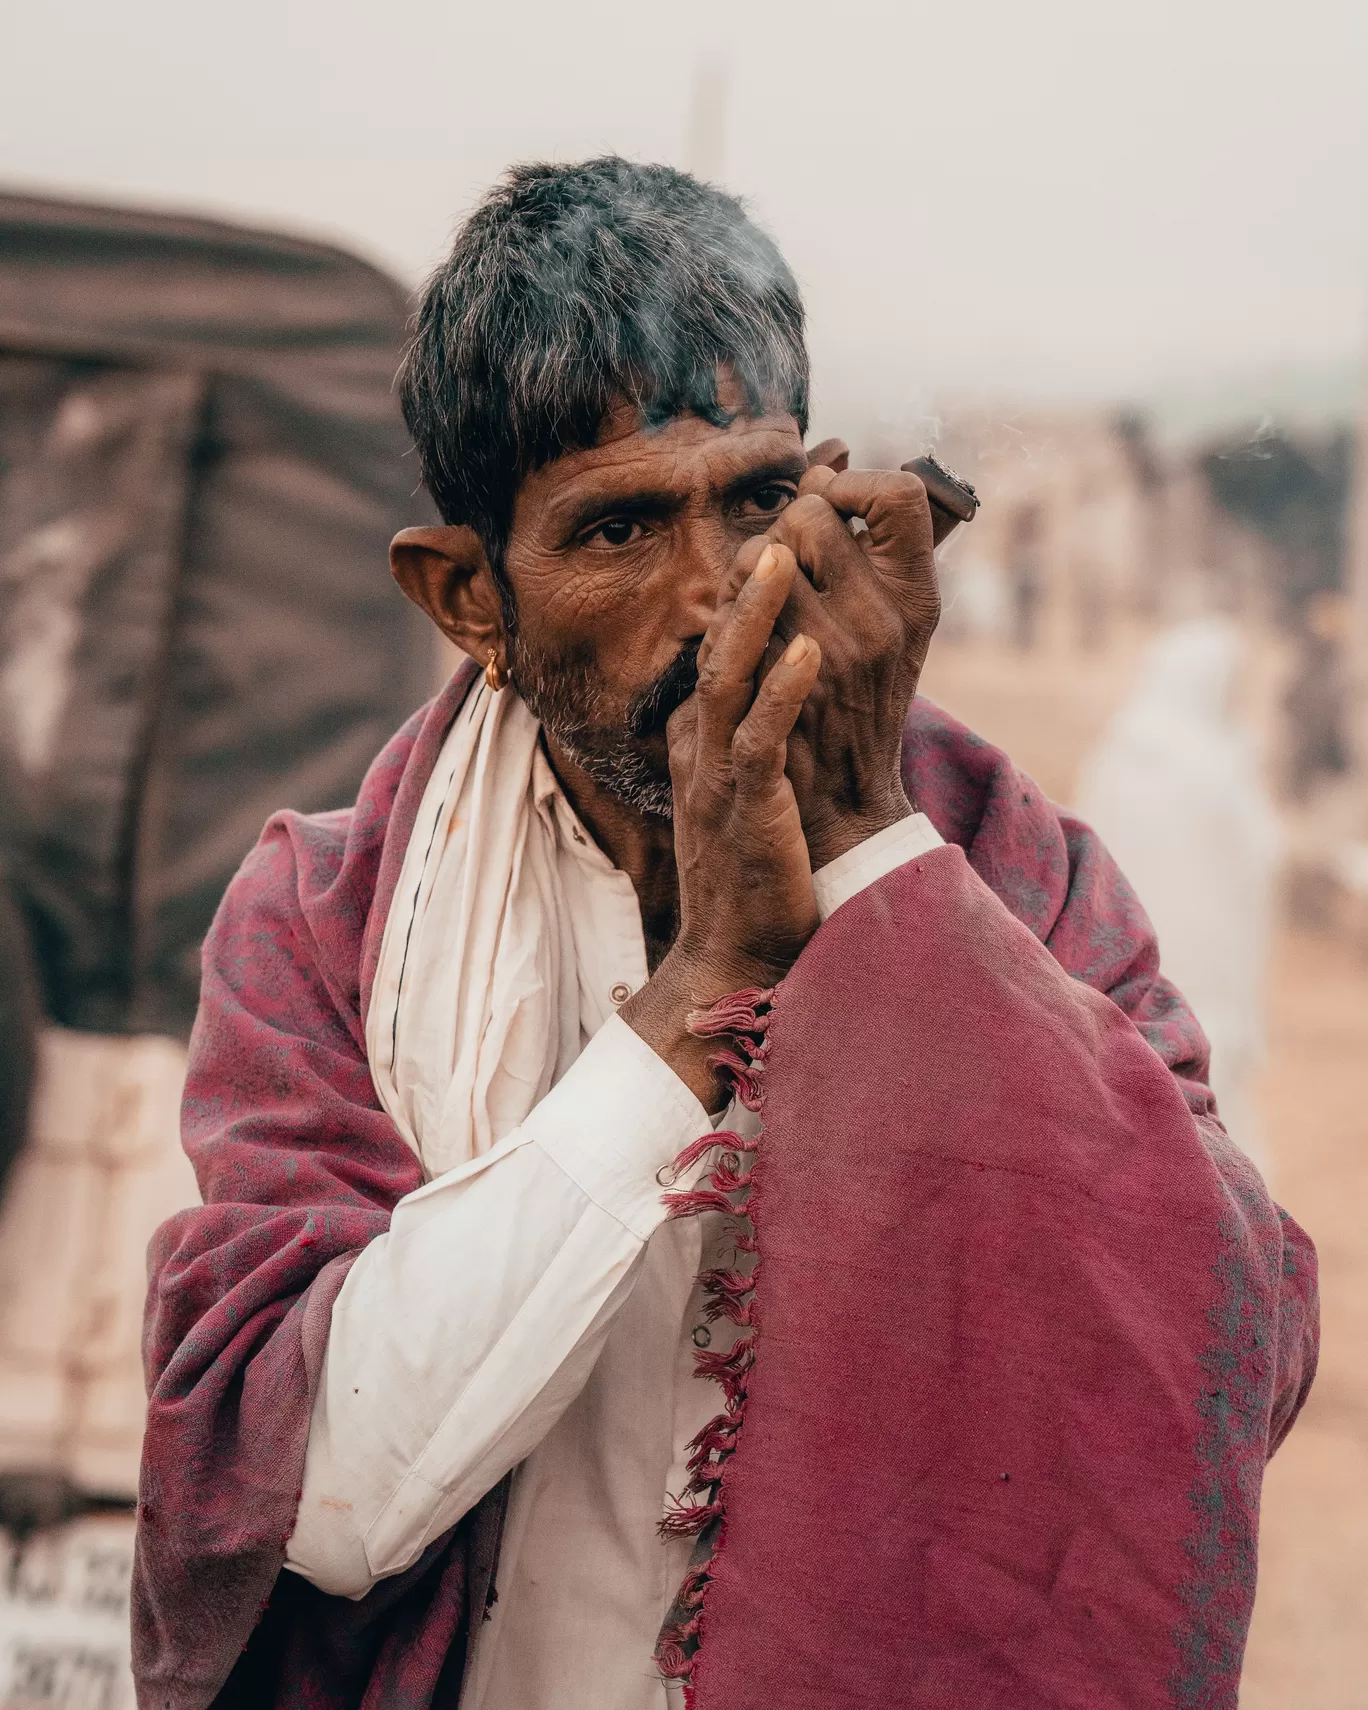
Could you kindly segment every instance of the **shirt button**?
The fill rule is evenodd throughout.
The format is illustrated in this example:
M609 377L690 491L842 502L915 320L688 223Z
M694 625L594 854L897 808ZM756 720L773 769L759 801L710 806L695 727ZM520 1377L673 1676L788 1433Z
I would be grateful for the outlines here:
M692 1341L697 1348L705 1348L709 1346L712 1340L710 1330L704 1325L697 1325L692 1332Z
M627 983L619 982L612 987L610 994L611 999L614 1004L619 1006L626 1001L632 994L631 988Z

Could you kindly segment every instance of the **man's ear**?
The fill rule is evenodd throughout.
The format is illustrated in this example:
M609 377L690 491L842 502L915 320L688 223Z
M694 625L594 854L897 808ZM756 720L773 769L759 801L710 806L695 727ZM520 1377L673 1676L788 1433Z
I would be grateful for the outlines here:
M492 650L503 668L508 667L500 601L482 542L475 530L461 524L406 528L394 537L390 547L390 565L393 576L405 594L427 614L447 638L477 662L486 663Z

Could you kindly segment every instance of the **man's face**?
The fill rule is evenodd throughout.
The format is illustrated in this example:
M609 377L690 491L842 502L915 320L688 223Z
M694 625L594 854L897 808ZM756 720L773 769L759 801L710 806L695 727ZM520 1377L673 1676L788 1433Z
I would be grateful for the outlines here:
M695 655L738 547L750 536L764 531L794 497L807 464L797 422L784 412L749 417L736 384L724 379L718 390L723 408L739 412L725 429L688 415L649 430L626 404L612 413L598 445L566 455L528 477L517 496L505 562L517 609L517 633L509 642L509 664L519 692L553 739L600 784L639 809L663 815L671 811L665 720L694 688Z

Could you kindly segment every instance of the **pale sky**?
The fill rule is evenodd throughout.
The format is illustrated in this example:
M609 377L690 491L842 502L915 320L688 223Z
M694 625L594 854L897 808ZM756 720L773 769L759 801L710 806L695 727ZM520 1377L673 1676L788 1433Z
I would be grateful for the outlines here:
M1227 384L1276 390L1279 376L1353 372L1368 328L1368 10L1364 0L1147 0L958 0L772 5L694 0L668 8L624 0L477 6L442 0L26 0L5 0L0 26L0 179L12 185L185 206L336 238L415 283L438 256L458 216L511 159L607 151L706 167L749 200L794 264L810 305L819 427L838 431L852 415L900 430L937 406L976 396L999 402L1154 395Z

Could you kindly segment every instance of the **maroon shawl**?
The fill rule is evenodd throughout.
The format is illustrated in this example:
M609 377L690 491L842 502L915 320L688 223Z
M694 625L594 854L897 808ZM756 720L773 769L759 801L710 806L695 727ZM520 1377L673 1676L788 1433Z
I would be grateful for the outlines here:
M775 994L755 1085L764 1087L754 1220L761 1273L733 1292L731 1314L759 1327L725 1381L724 1436L702 1450L699 1499L718 1498L666 1663L692 1671L698 1710L855 1706L1233 1706L1254 1584L1261 1471L1309 1387L1315 1352L1315 1254L1215 1122L1201 1029L1161 975L1151 928L1124 880L1088 829L1052 807L1009 761L924 700L916 702L903 747L908 792L952 845L895 871L836 912ZM484 1607L497 1557L501 1488L409 1568L357 1602L327 1597L282 1569L333 1300L351 1262L418 1182L418 1164L377 1105L364 1054L364 1015L388 905L422 791L471 674L465 670L382 751L350 812L273 819L227 894L205 947L203 992L187 1080L183 1135L206 1202L167 1223L154 1242L145 1347L150 1389L134 1591L134 1658L141 1705L196 1710L207 1703L414 1710L456 1704L470 1622Z

